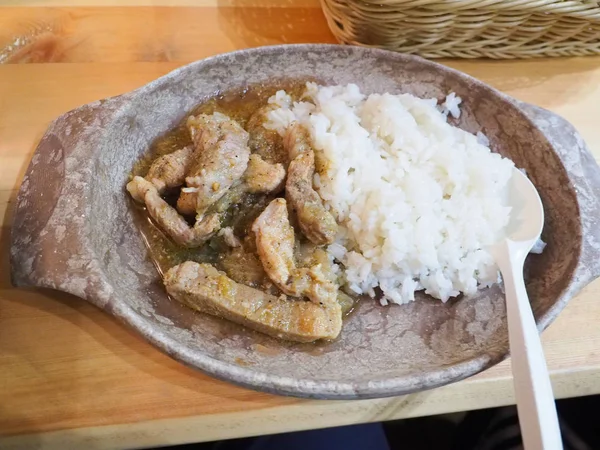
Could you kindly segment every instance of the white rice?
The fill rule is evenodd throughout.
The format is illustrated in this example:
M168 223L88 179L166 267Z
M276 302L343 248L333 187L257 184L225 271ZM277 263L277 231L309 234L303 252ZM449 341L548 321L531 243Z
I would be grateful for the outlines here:
M545 242L540 238L534 245L530 251L530 253L536 254L540 254L543 253L544 250L547 245L546 242Z
M513 162L489 151L487 137L480 133L475 136L447 123L447 114L459 118L461 98L451 93L440 107L435 99L420 99L411 95L373 94L365 97L356 85L322 87L308 82L304 101L295 103L281 90L268 101L280 107L269 113L267 127L282 133L291 122L298 121L310 130L317 158L328 162L326 171L315 175L314 185L340 225L336 242L328 247L328 253L341 264L347 287L356 293L375 296L377 287L383 292L382 304L414 301L415 291L421 290L444 301L461 293L474 294L478 288L498 282L498 269L488 248L502 238L511 211L505 204L505 189L511 177Z

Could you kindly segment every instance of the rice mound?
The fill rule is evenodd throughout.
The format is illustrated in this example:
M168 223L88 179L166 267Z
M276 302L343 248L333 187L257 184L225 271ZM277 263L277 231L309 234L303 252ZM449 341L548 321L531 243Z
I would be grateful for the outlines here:
M340 225L336 241L328 247L328 254L339 263L346 286L356 294L376 295L376 287L382 291L381 302L402 304L414 300L416 291L420 290L443 301L460 294L474 295L478 288L499 282L499 272L489 247L502 238L509 219L510 208L506 206L506 190L514 163L490 151L484 134L473 135L447 123L447 115L459 116L460 99L451 93L440 106L435 99L421 99L409 94L381 94L363 95L356 85L321 86L308 82L302 102L294 102L285 91L279 91L268 101L277 107L270 112L265 126L282 134L290 123L297 121L307 127L313 139L318 171L314 180L314 186Z

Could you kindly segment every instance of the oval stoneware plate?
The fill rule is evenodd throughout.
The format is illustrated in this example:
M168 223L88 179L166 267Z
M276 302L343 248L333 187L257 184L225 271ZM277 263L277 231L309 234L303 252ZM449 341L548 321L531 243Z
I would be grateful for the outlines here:
M66 291L86 299L131 326L152 343L179 360L222 379L269 392L315 398L363 398L398 395L439 386L468 377L502 360L509 350L503 293L499 287L481 291L476 297L455 299L445 304L422 295L410 305L383 307L375 301L364 301L346 321L340 338L332 343L298 344L281 342L208 315L197 313L168 298L134 221L129 198L124 188L135 161L147 151L151 142L171 128L197 104L219 92L273 80L314 79L327 84L357 83L364 92L407 92L421 97L441 99L451 91L463 98L459 127L471 132L483 131L490 140L492 149L513 159L516 165L525 169L541 194L547 218L543 236L548 245L542 255L530 255L527 266L528 288L535 316L541 329L549 324L572 296L599 273L599 264L592 252L600 243L594 223L600 213L596 198L600 190L600 171L575 130L562 119L546 111L517 102L466 75L420 58L373 49L324 45L303 45L259 48L222 55L187 65L131 93L86 105L56 118L39 144L25 176L17 200L11 247L12 277L16 286L32 285Z

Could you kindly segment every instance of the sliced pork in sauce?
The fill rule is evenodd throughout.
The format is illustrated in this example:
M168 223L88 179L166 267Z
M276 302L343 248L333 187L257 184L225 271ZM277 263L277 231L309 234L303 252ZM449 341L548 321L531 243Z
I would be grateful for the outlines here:
M194 151L192 147L184 147L184 148L158 158L152 163L145 178L148 181L153 184L159 193L163 193L165 189L181 186L185 181L185 177L193 161L193 157ZM143 203L144 199L141 193L138 194L138 190L132 187L131 194L137 202ZM145 194L145 189L141 191Z
M220 266L224 269L228 276L235 281L252 287L261 288L265 288L269 283L269 279L256 253L244 247L238 247L227 253L223 257L220 262Z
M186 135L171 136L182 148L157 158L150 163L147 173L133 178L126 188L136 201L143 204L156 226L172 240L168 245L191 249L161 267L167 291L174 299L196 310L224 318L281 339L302 342L336 338L340 333L343 315L352 307L352 299L339 291L336 269L323 245L333 242L338 226L311 185L315 172L315 153L307 130L298 124L292 124L283 137L264 127L273 106L267 105L242 118L208 109L191 116L177 129Z
M255 234L257 251L266 273L281 291L289 295L297 297L307 297L314 302L322 304L336 303L337 287L325 274L321 263L308 268L297 268L294 258L295 235L294 230L289 222L286 201L282 198L277 198L270 203L253 224L252 230Z
M262 159L259 155L253 154L250 158L247 169L244 175L244 179L250 193L270 193L277 194L282 190L285 184L286 171L283 165L279 163L272 164Z
M209 115L191 116L187 122L189 130L196 147L194 161L185 179L187 187L182 190L182 196L178 203L178 209L185 214L190 212L190 204L195 206L195 213L200 217L205 213L209 206L218 200L234 183L240 179L246 170L251 152L248 147L248 133L235 121L220 113Z
M178 187L184 184L186 176L194 161L194 149L188 146L169 154L157 158L152 164L145 178L155 185L159 193L163 192L167 188L171 188Z
M339 335L342 323L341 306L336 302L321 305L307 301L290 299L283 296L277 297L234 281L210 265L189 261L171 268L165 275L164 282L168 293L177 300L196 310L227 319L264 333L278 338L300 342L310 342L321 339L334 339Z
M303 233L309 240L318 245L330 244L334 241L337 230L337 224L330 212L326 210L320 197L313 187L313 179L315 172L315 156L307 130L299 124L294 123L287 128L284 144L291 160L289 165L286 186L286 197L297 218L299 226Z
M179 245L190 248L198 247L205 243L220 227L219 215L215 213L208 215L197 221L192 228L181 215L160 196L155 186L151 183L141 177L135 177L127 186L127 188L134 198L141 198L145 203L148 213L161 229L165 232Z

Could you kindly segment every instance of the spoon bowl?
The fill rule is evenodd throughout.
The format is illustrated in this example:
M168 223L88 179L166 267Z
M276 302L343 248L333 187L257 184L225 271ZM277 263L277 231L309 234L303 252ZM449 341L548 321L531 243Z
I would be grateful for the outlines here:
M510 220L507 226L506 234L506 238L514 242L523 242L523 248L526 242L531 242L531 246L528 250L528 253L540 237L544 223L544 209L539 195L536 188L526 175L520 170L514 167L511 179L508 195L508 204L512 207Z

